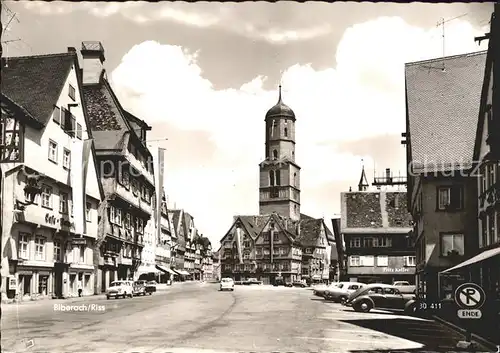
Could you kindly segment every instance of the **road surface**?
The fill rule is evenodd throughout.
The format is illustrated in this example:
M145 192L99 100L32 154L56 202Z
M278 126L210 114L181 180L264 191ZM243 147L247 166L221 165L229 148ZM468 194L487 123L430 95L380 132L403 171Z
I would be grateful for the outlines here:
M194 284L175 287L149 296L130 299L107 299L91 297L82 302L72 303L65 301L45 301L32 304L4 305L2 309L2 348L3 352L168 352L188 353L197 352L309 352L401 351L454 351L456 342L462 338L450 330L433 322L383 312L357 313L338 304L325 302L306 289L262 286L237 286L234 292L219 292L217 284ZM89 311L62 311L53 305L61 304L85 306Z

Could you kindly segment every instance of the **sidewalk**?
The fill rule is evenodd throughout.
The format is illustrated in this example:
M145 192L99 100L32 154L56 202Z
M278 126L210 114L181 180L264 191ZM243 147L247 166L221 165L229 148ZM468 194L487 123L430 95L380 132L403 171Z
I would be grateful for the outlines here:
M489 340L474 333L471 334L472 341L474 341L488 348L488 349L492 349L493 352L497 352L499 350L500 346ZM455 324L444 319L443 318L436 315L432 315L432 318L436 321L461 334L465 336L466 332L466 330L460 327Z
M102 294L92 295L87 295L80 297L71 297L64 299L56 299L46 298L38 300L29 300L17 302L5 303L1 305L6 307L19 305L26 306L24 305L45 304L72 303L80 302L84 301L93 300L105 299L107 297L103 292ZM159 285L157 287L157 292L167 292L174 288L183 287L181 286L197 284L201 285L203 282L193 281L187 282L175 282L171 285L167 286Z

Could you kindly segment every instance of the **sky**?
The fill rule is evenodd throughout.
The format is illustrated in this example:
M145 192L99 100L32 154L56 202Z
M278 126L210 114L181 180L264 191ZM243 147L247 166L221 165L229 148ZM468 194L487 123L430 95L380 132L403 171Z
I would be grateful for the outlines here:
M421 4L361 3L214 3L153 3L137 2L119 3L7 2L8 10L2 12L2 24L10 24L2 37L3 57L65 52L68 47L80 48L83 40L101 41L105 49L105 67L114 90L125 108L153 126L148 138L151 148L166 147L165 186L170 208L182 208L193 216L197 229L216 246L231 226L234 214L258 214L259 163L264 159L264 116L277 101L279 82L283 87L283 100L296 113L296 161L301 167L301 212L317 218L324 217L328 226L332 217L338 217L340 212L340 193L356 187L364 164L370 183L388 167L397 175L405 175L405 147L399 143L405 128L404 63L487 49L487 41L479 46L473 39L489 30L492 3ZM443 42L443 26L436 26L441 19L445 19Z

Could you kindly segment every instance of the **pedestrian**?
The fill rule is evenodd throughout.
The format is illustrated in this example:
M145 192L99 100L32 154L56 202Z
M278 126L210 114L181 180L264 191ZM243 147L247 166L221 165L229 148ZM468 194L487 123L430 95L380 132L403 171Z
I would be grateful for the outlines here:
M78 296L80 297L82 296L83 288L82 290L82 285L81 281L78 281Z

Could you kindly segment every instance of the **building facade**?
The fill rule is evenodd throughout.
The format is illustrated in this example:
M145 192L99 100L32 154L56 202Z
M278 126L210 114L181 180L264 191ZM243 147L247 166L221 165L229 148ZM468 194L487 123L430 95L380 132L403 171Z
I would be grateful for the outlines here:
M405 70L406 84L406 142L408 173L408 208L414 222L413 241L416 251L416 282L418 295L431 301L453 296L453 288L461 279L457 277L446 277L440 278L439 273L475 255L478 249L477 194L476 178L471 173L473 166L473 152L475 140L475 130L463 126L477 126L478 110L486 58L486 52L473 53L406 64ZM430 70L426 67L442 67L446 70ZM438 101L431 97L441 97Z
M219 254L222 277L232 277L237 280L255 277L267 284L274 283L278 277L288 282L304 279L321 281L329 279L330 244L335 240L322 219L315 219L300 213L300 168L295 161L295 126L296 118L293 110L283 103L280 85L278 103L267 111L265 118L265 159L259 166L260 175L259 188L259 215L235 215L231 227L221 240L221 247ZM304 256L304 249L310 253Z
M1 192L2 214L2 299L24 299L36 297L55 297L60 298L78 295L79 288L84 296L94 292L93 248L97 237L98 205L103 195L97 177L95 153L92 142L92 135L88 128L88 117L82 102L82 87L77 55L74 48L69 48L67 53L2 59L2 114L0 124L0 154L2 166L2 188Z
M172 216L173 226L175 230L176 237L175 244L172 248L171 259L171 268L178 275L175 277L182 281L186 279L190 274L184 268L185 264L185 255L187 248L186 244L187 234L186 230L185 221L184 210L180 209L175 210L171 210L170 212Z
M145 228L152 216L153 209L152 204L155 193L155 184L152 157L146 145L146 133L151 127L124 109L114 93L107 79L103 65L105 58L101 42L83 42L81 52L83 59L83 93L85 106L88 112L90 124L96 146L96 151L100 180L106 196L100 206L100 217L99 232L94 260L96 268L96 294L105 291L113 280L132 279L141 262L141 257L144 245Z
M365 283L386 283L391 284L395 281L404 280L414 284L415 278L415 252L412 245L411 233L412 229L412 221L406 205L407 197L406 192L394 191L365 191L360 187L357 192L347 192L341 193L341 216L340 233L344 236L345 246L345 257L347 261L346 274L347 280Z

